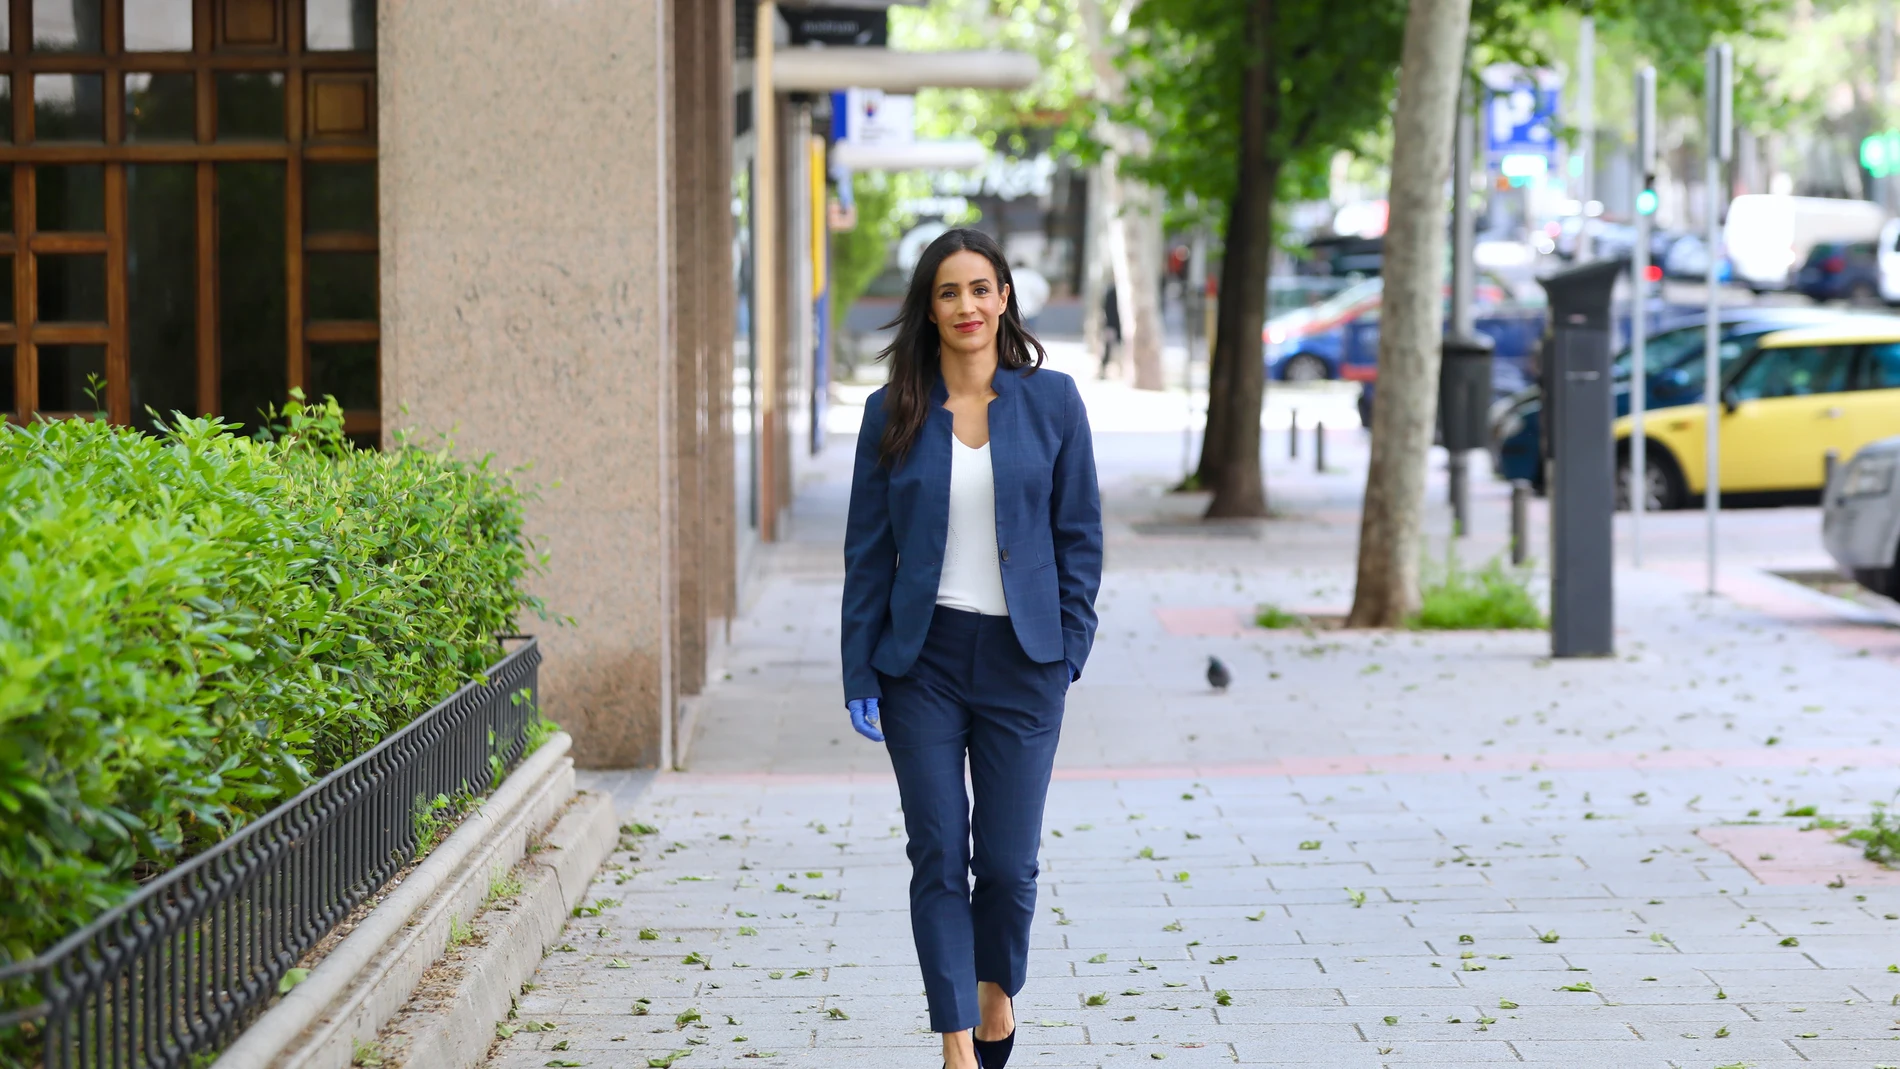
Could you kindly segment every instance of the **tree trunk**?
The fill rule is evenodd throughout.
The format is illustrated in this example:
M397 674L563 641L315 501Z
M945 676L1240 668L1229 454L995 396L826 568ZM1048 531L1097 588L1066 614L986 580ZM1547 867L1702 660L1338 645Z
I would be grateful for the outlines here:
M1104 121L1097 134L1108 148L1100 170L1107 222L1118 238L1110 243L1125 357L1137 389L1163 390L1162 357L1164 334L1161 299L1160 196L1153 188L1119 175L1120 157L1143 155L1147 148L1141 132ZM1115 40L1125 31L1131 0L1079 0L1092 71L1102 100L1112 105L1124 100L1126 78L1115 65Z
M1121 210L1115 220L1123 235L1119 245L1124 255L1117 271L1118 292L1131 296L1119 305L1135 389L1160 391L1165 388L1162 357L1166 337L1161 298L1162 250L1161 198L1154 187L1121 178ZM1128 285L1121 285L1124 271Z
M1390 219L1384 243L1382 315L1377 403L1374 407L1370 462L1363 507L1355 597L1348 624L1355 627L1397 627L1418 607L1422 512L1427 461L1432 442L1442 329L1443 275L1448 210L1446 189L1471 0L1411 0L1405 31L1396 107L1389 197Z
M1260 457L1261 415L1265 384L1261 340L1266 308L1267 275L1272 247L1272 213L1278 173L1277 161L1268 158L1268 136L1277 123L1279 95L1268 41L1274 18L1274 0L1254 0L1248 13L1249 53L1254 59L1243 75L1237 181L1229 215L1221 277L1215 347L1210 366L1209 424L1203 447L1201 485L1215 492L1206 514L1210 518L1263 518L1268 514Z
M1103 212L1104 187L1107 180L1099 164L1088 172L1084 236L1081 249L1083 278L1081 295L1084 349L1095 361L1100 361L1105 340L1103 325L1103 305L1106 287L1107 243L1106 217Z

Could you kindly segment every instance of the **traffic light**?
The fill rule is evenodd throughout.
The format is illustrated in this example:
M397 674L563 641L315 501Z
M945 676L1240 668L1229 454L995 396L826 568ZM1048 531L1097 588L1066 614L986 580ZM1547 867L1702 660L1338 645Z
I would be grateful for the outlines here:
M1869 174L1879 179L1900 172L1900 131L1890 130L1871 135L1863 139L1860 146L1860 163Z
M1653 189L1645 188L1638 193L1636 200L1636 209L1638 214L1646 216L1652 215L1656 212L1658 204L1658 198L1656 193Z

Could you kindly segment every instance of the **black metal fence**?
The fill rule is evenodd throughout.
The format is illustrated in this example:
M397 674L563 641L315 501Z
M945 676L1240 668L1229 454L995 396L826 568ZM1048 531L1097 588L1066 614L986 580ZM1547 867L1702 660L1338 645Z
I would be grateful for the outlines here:
M530 637L489 670L487 683L471 683L342 768L211 849L151 882L127 900L34 959L0 969L0 992L37 988L39 1003L0 1014L0 1064L21 1058L47 1069L165 1069L198 1063L202 1054L220 1049L269 1005L286 973L342 920L414 858L420 840L431 833L435 799L485 793L524 756L535 714L539 645ZM27 1049L6 1047L26 1034L34 1037Z

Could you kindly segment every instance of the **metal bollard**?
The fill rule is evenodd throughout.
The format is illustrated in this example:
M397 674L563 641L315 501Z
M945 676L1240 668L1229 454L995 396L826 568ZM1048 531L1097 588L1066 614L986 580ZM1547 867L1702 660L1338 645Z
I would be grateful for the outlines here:
M1325 427L1323 422L1316 422L1315 429L1315 472L1324 473L1326 465L1325 458L1326 441L1325 436Z
M1469 531L1468 512L1468 469L1465 452L1454 449L1448 456L1448 478L1450 502L1453 514L1453 537L1465 537Z
M1289 434L1289 459L1298 459L1298 408L1293 408L1290 413Z
M1831 448L1824 453L1824 480L1822 488L1822 500L1824 504L1835 480L1839 464L1839 451Z
M1527 480L1512 480L1510 517L1511 531L1511 559L1514 566L1522 566L1528 558L1528 507L1531 494L1531 485Z

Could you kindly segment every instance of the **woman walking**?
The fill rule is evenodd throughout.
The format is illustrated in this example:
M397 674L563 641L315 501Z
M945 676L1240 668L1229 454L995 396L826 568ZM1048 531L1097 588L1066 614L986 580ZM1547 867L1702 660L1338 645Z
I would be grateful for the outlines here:
M1047 354L1024 327L1001 248L981 231L952 229L930 244L915 269L886 357L891 380L868 400L859 436L845 545L842 656L846 703L857 731L887 745L898 781L908 837L912 926L933 1030L941 1034L946 1069L1004 1069L1014 1040L1013 998L1025 984L1041 822L1068 685L1078 678L1092 642L1102 557L1101 520L1090 429L1079 393L1069 376L1039 368ZM966 755L974 802L964 791Z

